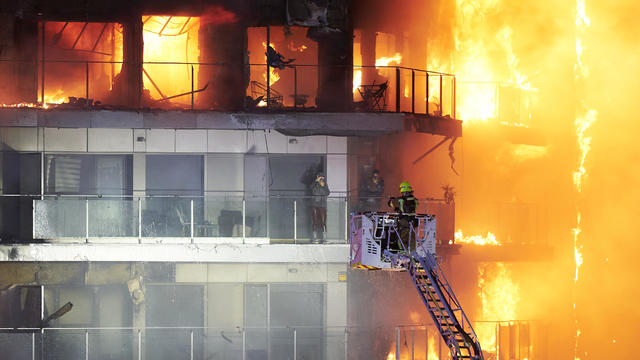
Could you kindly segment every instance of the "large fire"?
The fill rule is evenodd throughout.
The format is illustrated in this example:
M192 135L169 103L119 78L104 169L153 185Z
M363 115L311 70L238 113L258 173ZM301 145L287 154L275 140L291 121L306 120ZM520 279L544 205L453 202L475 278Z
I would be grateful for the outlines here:
M497 343L495 327L495 321L512 321L517 319L517 310L520 299L520 292L519 287L512 278L512 274L508 266L501 262L496 263L487 263L479 265L478 283L479 295L481 302L480 318L485 321L492 321L489 323L480 322L475 325L475 329L481 343L483 350L493 352L497 351Z
M467 123L475 121L485 122L499 117L498 108L500 87L506 85L514 87L522 91L523 97L520 112L525 113L519 120L509 118L510 122L521 123L531 118L531 106L534 99L535 90L531 85L527 75L521 72L519 68L519 59L514 53L512 43L513 31L511 27L503 23L497 32L494 25L486 20L501 7L500 1L492 0L457 0L456 13L457 25L454 32L456 52L452 71L457 75L459 85L457 89L457 118L462 119ZM496 60L495 53L501 53L504 65L500 66Z
M575 125L579 152L578 165L576 170L573 175L573 181L575 188L578 193L582 193L584 180L587 173L585 165L586 160L591 147L591 136L586 134L589 129L596 120L598 113L594 110L588 108L583 99L579 99L576 114ZM586 6L584 0L577 0L576 5L576 60L574 71L576 87L580 90L585 80L589 75L589 71L583 59L583 52L585 47L584 40L584 36L586 29L590 26L591 22L586 13ZM573 231L573 239L575 268L574 283L577 288L579 277L579 272L584 260L582 253L583 246L580 241L579 237L582 231L581 226L582 216L580 206L578 206L576 217L576 225ZM573 309L574 313L575 333L574 359L579 360L579 339L582 332L576 311L577 305L577 301L574 293Z
M438 353L436 349L436 345L441 339L432 333L430 333L428 337L428 344L427 359L425 360L440 360L439 354ZM449 358L449 356L445 356L445 358ZM448 355L448 351L445 353Z
M494 234L489 231L486 236L478 235L472 235L464 236L463 231L460 229L455 232L454 237L456 244L462 244L487 245L501 246L501 243L497 241Z
M144 59L145 63L143 74L144 87L148 90L152 99L159 100L181 94L187 94L196 89L192 89L192 67L193 69L193 77L197 79L199 67L187 63L198 63L200 52L198 45L198 33L200 22L199 17L163 16L143 16ZM181 96L169 100L173 102L186 104L191 102L191 96ZM172 64L150 64L155 62Z
M390 57L380 57L376 59L375 65L380 67L385 66L389 66L393 64L396 65L400 65L402 62L402 56L400 53L396 53L394 56Z

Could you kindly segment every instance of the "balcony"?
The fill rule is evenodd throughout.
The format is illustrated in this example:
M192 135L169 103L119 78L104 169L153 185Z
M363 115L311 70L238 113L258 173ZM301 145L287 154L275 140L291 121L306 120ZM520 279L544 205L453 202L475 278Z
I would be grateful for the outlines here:
M18 233L19 227L32 227L32 240L56 243L140 243L189 244L200 243L265 244L310 244L313 235L311 209L311 196L282 196L256 197L218 194L217 196L192 197L172 196L125 197L117 196L49 196L1 195L0 200L6 221L0 230L2 234ZM348 244L348 231L349 213L364 210L386 209L383 198L357 199L343 197L327 197L326 226L323 244ZM420 199L419 211L434 214L438 217L439 240L444 243L453 238L453 207L438 199Z
M33 201L33 238L57 242L174 243L227 243L272 244L285 243L290 244L309 243L313 240L310 197L297 197L245 198L241 196L207 197L158 197L84 197L47 197ZM327 213L325 242L334 244L347 243L346 228L349 204L344 197L332 197L327 199Z
M234 359L328 359L371 358L426 359L447 357L448 349L433 325L418 325L370 328L337 326L328 327L289 326L217 328L213 327L89 328L71 327L12 329L0 329L0 344L8 358L17 359L37 358L48 359L86 359L99 358L122 359L166 358L177 359L204 359L211 358ZM543 324L533 321L492 321L488 322L476 322L473 326L488 330L483 346L486 357L493 358L530 359L545 352L543 341L545 337Z
M174 243L305 244L311 243L313 239L311 208L311 196L290 197L284 196L258 197L229 196L183 197L174 196L134 197L105 197L47 196L33 200L33 239L56 242L147 243ZM353 200L347 197L328 197L327 202L325 244L348 244L348 232L349 212L360 210L365 199ZM438 214L440 227L451 234L440 233L442 237L452 237L452 215L446 203L436 199L421 199L421 211ZM378 198L369 203L382 205L382 199ZM316 237L323 236L317 230Z
M307 111L316 112L394 112L456 118L456 79L454 74L401 66L354 65L350 67L340 66L324 66L316 64L289 64L281 69L275 69L265 64L246 64L240 67L247 75L244 93L230 94L225 85L215 83L211 75L236 71L237 67L217 63L195 62L147 61L134 64L107 60L46 59L20 60L0 58L0 74L11 74L16 77L34 76L38 79L28 84L8 84L0 95L2 107L57 109L127 110L207 110L265 112ZM337 111L319 99L318 73L323 71L338 71L353 74L353 87L346 90L347 98L338 100L348 105ZM120 70L128 66L142 69L143 84L137 87L119 82ZM230 102L236 106L222 106L217 101L218 96L237 97ZM163 81L155 81L151 74L183 74ZM130 95L134 95L135 101L131 102ZM333 94L332 98L338 98L340 94ZM8 92L13 85L15 92ZM268 70L271 77L266 76Z

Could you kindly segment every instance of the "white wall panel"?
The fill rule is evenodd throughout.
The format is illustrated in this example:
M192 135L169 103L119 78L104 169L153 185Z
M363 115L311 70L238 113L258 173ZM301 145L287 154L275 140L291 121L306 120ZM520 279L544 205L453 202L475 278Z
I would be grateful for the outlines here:
M250 282L286 282L287 280L288 268L287 264L259 264L251 263L247 265L248 272L247 281Z
M343 155L329 154L327 157L327 181L333 194L338 195L341 194L334 194L337 192L347 192L347 156Z
M244 153L247 151L247 138L246 131L240 130L208 130L208 152Z
M207 282L207 275L208 277L207 268L207 264L176 264L176 274L175 276L176 282Z
M0 140L3 144L12 149L18 151L38 151L38 128L32 127L8 127L0 129Z
M287 148L287 153L321 154L326 153L327 149L327 136L305 136L303 137L288 137Z
M144 129L133 129L133 138L134 144L133 143L134 151L135 152L142 152L146 151L146 130ZM138 141L138 138L142 138L142 141Z
M202 153L207 152L207 130L176 130L176 152L191 152Z
M49 152L64 151L85 152L87 149L87 129L85 128L78 129L66 128L44 128L44 143L45 151Z
M146 129L146 152L175 152L175 130L171 129Z
M91 152L133 152L133 131L130 129L116 129L94 128L88 128L88 150Z
M247 140L247 152L252 153L287 153L287 137L284 135L274 130L271 131L254 130L248 131Z
M347 268L346 264L342 263L330 263L328 264L327 265L327 281L330 282L336 282L340 281L340 275L346 276Z
M37 151L44 151L44 128L37 128Z
M239 283L247 281L247 264L242 263L236 264L231 264L213 263L208 265L208 282L230 282Z
M347 326L347 282L340 282L338 283L327 283L327 305L326 326Z
M327 151L328 153L339 154L346 154L347 152L347 137L343 137L327 136L327 144L328 148Z
M327 275L327 263L312 263L310 264L288 264L288 275L287 282L327 282L326 274Z

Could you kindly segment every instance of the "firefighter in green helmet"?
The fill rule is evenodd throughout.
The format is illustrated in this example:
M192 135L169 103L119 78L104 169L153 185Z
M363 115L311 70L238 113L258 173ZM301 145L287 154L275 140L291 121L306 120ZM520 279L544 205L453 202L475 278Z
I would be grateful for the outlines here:
M409 182L403 181L400 185L400 191L402 196L398 198L391 197L387 205L395 209L393 211L403 214L415 215L418 204L418 200L414 196L412 187Z
M418 201L413 194L413 189L410 183L404 180L400 185L400 191L402 196L397 198L393 197L389 199L388 205L393 208L395 212L399 213L398 220L398 231L402 241L398 245L393 244L399 249L412 252L416 250L415 234L411 234L411 224L417 225L415 220L416 210L418 205Z

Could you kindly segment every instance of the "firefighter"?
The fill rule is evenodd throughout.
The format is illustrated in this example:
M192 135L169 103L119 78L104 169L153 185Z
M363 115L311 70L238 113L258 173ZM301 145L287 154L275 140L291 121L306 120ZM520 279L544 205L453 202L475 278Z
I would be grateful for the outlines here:
M418 201L414 196L412 187L409 182L403 181L400 185L400 191L402 196L398 198L393 197L389 199L388 205L393 208L395 212L402 214L408 214L415 215Z
M411 225L415 226L417 225L415 216L418 202L413 193L413 189L409 182L403 181L400 185L400 191L402 196L398 198L393 197L389 199L388 205L394 209L394 211L398 213L398 219L397 226L401 241L396 245L398 249L408 251L415 251L415 235L412 236L411 231Z

